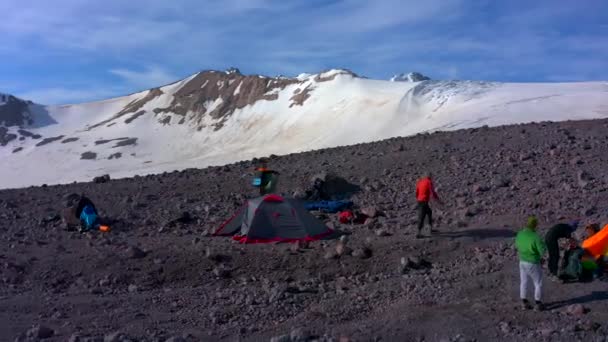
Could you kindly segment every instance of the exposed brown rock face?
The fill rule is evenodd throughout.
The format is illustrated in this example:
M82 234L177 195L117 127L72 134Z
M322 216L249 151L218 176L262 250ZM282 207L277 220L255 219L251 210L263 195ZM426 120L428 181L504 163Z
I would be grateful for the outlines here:
M202 122L205 115L208 115L219 122L215 124L217 128L222 126L224 120L220 120L229 116L236 110L255 103L260 100L272 101L277 99L279 95L272 91L283 89L290 84L299 82L294 79L281 79L256 76L244 76L237 71L227 72L205 71L196 76L176 92L172 104L165 108L158 108L153 111L157 114L170 113L184 116L188 113L192 113L191 119L198 127L203 126Z
M103 125L126 115L127 114L135 113L136 114L125 120L125 123L129 123L138 117L144 114L145 112L139 110L147 103L157 97L162 95L163 93L158 87L153 89L149 90L147 94L142 98L138 100L134 100L126 106L119 112L111 118L100 122L89 127L89 130Z
M290 108L296 105L302 106L305 101L309 98L310 98L310 93L311 89L308 85L304 90L300 91L300 88L296 89L296 91L294 91L294 95L289 99L293 102L290 104Z
M166 93L166 88L156 88L151 90L143 97L130 103L110 119L97 123L88 129L92 129L129 115L123 122L129 124L141 116L153 113L159 123L163 125L180 124L191 124L200 130L210 124L216 130L220 129L228 118L237 110L262 100L271 101L277 100L280 91L293 84L302 84L309 81L294 78L278 77L273 78L269 77L254 75L245 76L236 69L230 69L224 72L216 71L204 71L192 77L175 92L169 106L143 110L145 105L159 96L172 96ZM302 106L314 90L314 85L308 84L303 88L298 88L291 98L290 108L297 105ZM337 75L344 74L355 76L352 72L344 70L333 73L328 76L318 75L314 78L314 82L324 82L333 80Z
M37 147L46 145L48 144L64 138L64 135L60 135L60 136L46 138L36 144Z

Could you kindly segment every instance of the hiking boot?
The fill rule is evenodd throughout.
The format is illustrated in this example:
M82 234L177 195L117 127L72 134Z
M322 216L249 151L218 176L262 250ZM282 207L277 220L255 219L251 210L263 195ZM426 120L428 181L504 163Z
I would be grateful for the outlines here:
M528 310L532 309L532 308L531 304L527 301L529 300L523 299L525 300L522 300L521 306L522 310Z
M539 312L544 311L545 308L542 302L537 301L535 302L534 311L535 311Z

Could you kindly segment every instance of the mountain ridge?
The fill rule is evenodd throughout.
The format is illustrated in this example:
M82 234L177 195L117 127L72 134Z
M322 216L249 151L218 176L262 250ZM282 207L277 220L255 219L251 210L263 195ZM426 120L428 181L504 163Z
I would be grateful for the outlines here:
M273 154L288 154L322 148L349 145L426 132L539 121L559 121L608 117L607 83L601 82L516 84L495 82L426 80L414 82L394 82L364 78L346 69L332 69L316 74L301 74L295 77L244 75L235 67L224 71L206 70L169 84L120 97L80 104L44 106L20 99L18 103L26 106L28 115L7 110L6 104L0 106L0 158L5 166L0 169L0 188L87 180L104 173L120 177L223 164Z

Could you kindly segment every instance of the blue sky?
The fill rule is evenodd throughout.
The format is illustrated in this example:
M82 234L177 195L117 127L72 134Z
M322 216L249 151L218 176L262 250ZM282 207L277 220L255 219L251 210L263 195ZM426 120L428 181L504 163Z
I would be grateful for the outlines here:
M235 65L244 73L297 75L302 72L315 72L329 68L344 67L371 78L387 79L395 73L417 71L436 79L475 79L518 82L608 80L608 0L423 0L342 0L103 0L3 0L3 19L0 23L0 92L10 93L45 104L73 103L117 96L168 83L204 69L225 69Z

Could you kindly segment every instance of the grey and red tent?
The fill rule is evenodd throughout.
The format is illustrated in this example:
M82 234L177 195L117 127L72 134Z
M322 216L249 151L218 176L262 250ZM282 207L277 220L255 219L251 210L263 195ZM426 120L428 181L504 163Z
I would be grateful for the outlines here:
M271 194L249 200L236 214L222 225L213 235L228 236L232 235L234 240L245 243L313 241L332 235L334 231L316 218L306 210L302 202L293 198L286 198Z

